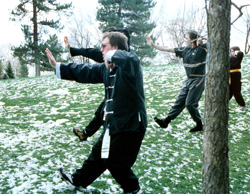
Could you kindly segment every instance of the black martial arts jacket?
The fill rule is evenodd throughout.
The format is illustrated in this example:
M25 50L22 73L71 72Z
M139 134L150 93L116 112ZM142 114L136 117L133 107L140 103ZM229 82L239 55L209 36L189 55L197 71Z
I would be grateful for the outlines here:
M131 131L145 130L147 126L147 121L143 81L143 72L138 58L135 53L118 50L113 55L111 60L115 65L111 72L107 67L106 69L105 63L92 65L86 64L73 64L75 63L66 64L62 63L57 69L57 74L61 79L72 80L82 83L104 83L105 89L105 112L104 125L105 129L109 125L110 136L111 135L122 132Z

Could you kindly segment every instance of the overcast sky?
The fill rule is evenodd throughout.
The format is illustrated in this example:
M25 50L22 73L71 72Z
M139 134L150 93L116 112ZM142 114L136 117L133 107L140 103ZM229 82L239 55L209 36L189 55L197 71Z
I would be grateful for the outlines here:
M14 9L20 0L11 0L11 4L6 2L1 4L0 9L0 19L1 23L0 40L0 44L6 44L19 45L23 38L23 34L18 23L13 22L9 21L10 14L10 10ZM157 2L156 9L159 10L162 6L164 9L164 14L167 14L169 16L176 15L179 10L183 7L184 2L188 2L187 6L193 3L191 2L195 2L194 4L202 7L205 0L178 0L173 2L172 0L154 0ZM84 14L88 14L94 17L95 16L96 8L98 5L98 0L72 0L73 4L75 7L74 13L80 12ZM245 28L242 17L232 26L231 33L231 45L244 45L245 39L245 32L244 30ZM249 4L250 0L234 0L233 2L238 5L242 5ZM237 11L233 7L232 12L232 18L237 17ZM69 0L63 0L63 2L72 2ZM156 10L153 14L158 14Z

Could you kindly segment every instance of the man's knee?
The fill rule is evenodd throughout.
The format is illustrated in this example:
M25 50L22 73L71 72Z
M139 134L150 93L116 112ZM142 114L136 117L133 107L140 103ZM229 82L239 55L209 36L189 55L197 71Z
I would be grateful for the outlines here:
M198 106L198 105L191 104L187 104L185 105L188 111L191 112L196 110Z

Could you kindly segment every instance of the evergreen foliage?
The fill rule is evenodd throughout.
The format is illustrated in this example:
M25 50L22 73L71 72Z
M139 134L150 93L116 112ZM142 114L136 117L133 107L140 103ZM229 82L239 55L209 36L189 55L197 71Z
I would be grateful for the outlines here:
M100 29L103 30L109 27L124 28L128 29L131 39L130 41L131 45L131 51L135 51L141 60L144 64L147 57L153 58L157 53L152 48L147 45L145 40L146 36L150 33L155 26L156 26L154 22L150 22L150 14L151 16L150 10L154 7L156 3L152 0L108 0L110 1L104 0L99 0L100 6L97 12L97 19L100 23Z
M14 79L15 77L13 69L10 62L9 61L5 69L6 75L8 76L7 79L9 78L10 79Z
M3 77L3 67L2 60L0 60L0 79L4 78Z
M4 72L3 79L9 79L9 77L6 72L5 74Z
M20 77L28 77L29 73L29 71L27 65L28 64L23 63L25 64L21 64L20 69Z
M60 19L59 14L61 13L66 15L70 15L69 9L72 7L72 3L64 4L61 3L56 0L19 0L20 3L15 8L11 13L12 18L10 19L13 21L22 21L22 30L24 34L25 40L20 46L11 48L14 52L14 57L18 57L21 64L35 64L36 68L36 76L40 76L40 65L44 66L48 68L47 64L42 61L43 57L45 41L44 40L49 29L61 30L63 27L60 23ZM61 46L60 44L56 46L61 52Z

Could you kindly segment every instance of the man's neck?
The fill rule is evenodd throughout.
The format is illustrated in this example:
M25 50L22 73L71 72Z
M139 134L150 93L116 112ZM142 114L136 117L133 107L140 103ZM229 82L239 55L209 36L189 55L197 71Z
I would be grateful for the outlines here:
M192 49L196 47L196 45L194 43L190 42L187 46L187 48L191 48Z
M191 48L195 48L196 46L196 44L192 43L191 44Z

